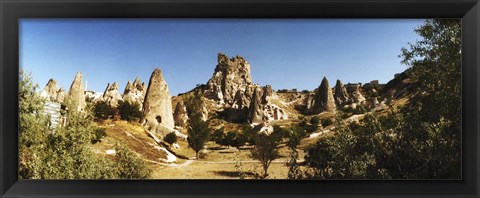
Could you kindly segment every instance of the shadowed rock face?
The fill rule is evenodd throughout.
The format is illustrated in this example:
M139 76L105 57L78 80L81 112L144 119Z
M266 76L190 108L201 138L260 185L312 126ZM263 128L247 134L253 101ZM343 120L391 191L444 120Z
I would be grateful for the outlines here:
M146 90L144 83L140 81L141 80L137 77L132 84L131 81L128 81L123 94L123 100L129 103L130 104L138 104L140 111L143 107L143 106Z
M188 116L187 112L186 107L183 102L184 101L181 101L177 103L174 114L174 121L176 126L185 127L187 126Z
M329 85L328 80L324 77L321 83L321 84L317 90L314 97L314 103L311 112L315 114L320 113L324 111L332 112L336 111L336 107L334 97L333 98L332 90Z
M84 85L82 81L82 73L80 72L78 72L75 77L74 80L71 85L67 96L69 101L72 102L75 107L76 107L77 111L81 111L85 108L86 104L85 97L85 89Z
M335 90L335 96L334 94L336 104L340 106L345 105L349 100L349 94L348 94L346 89L342 82L339 80L336 81Z
M153 72L149 81L148 87L146 93L143 108L144 106L143 113L147 122L152 122L156 124L160 124L172 130L174 126L174 121L173 117L171 96L169 92L168 86L165 81L161 70L157 68Z
M224 102L227 104L233 104L236 94L238 90L246 91L247 87L252 84L250 72L250 64L243 58L239 56L230 59L225 55L219 52L218 57L218 63L215 69L214 73L212 77L208 82L206 86L205 92L205 96L214 100Z
M114 107L118 107L120 101L124 101L118 91L118 85L115 81L112 85L108 84L103 96L103 99L109 106Z

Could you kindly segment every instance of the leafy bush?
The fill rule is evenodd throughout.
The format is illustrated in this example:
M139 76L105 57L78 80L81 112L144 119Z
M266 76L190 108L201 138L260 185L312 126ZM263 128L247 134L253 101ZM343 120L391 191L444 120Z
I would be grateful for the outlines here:
M170 133L169 133L166 135L165 136L163 139L163 141L169 143L167 144L171 145L177 142L177 137L175 133L176 132L172 132Z
M326 127L324 126L329 126L333 124L335 122L330 118L325 118L321 120L321 121L322 126Z
M128 149L129 148L122 144L117 144L115 149L116 151L116 170L119 178L126 179L145 179L149 177L151 170L147 166L144 160L143 160L133 152Z
M98 128L96 129L95 130L95 135L93 139L92 138L92 143L100 142L102 138L106 136L106 129L104 128Z
M136 103L132 104L128 103L130 102L124 102L120 101L119 104L118 109L118 113L119 113L122 120L131 121L137 121L137 122L143 119L143 113L140 111L139 104Z
M113 107L112 107L105 102L104 101L100 101L95 104L94 109L95 117L101 119L109 119L114 117L117 113L117 109Z

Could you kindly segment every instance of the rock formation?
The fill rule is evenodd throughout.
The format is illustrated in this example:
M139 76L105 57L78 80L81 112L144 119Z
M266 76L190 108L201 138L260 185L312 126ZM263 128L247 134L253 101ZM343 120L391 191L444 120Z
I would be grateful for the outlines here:
M105 101L109 106L114 107L118 107L120 101L124 101L118 91L118 85L115 81L111 86L108 82L107 87L103 95L103 101Z
M332 90L329 85L328 80L324 77L314 96L314 103L312 109L311 107L311 112L315 114L320 113L324 111L332 112L336 111L336 107L334 98L332 92Z
M45 87L40 93L40 97L47 99L48 101L60 103L63 102L64 94L64 90L62 89L58 89L57 82L53 79L49 79L49 80Z
M360 86L357 86L355 90L350 94L353 101L354 102L361 104L365 102L363 101L366 101L366 99L362 94L360 90Z
M249 122L253 124L263 123L263 109L261 103L261 94L258 88L255 88L253 94L249 109Z
M269 98L273 95L273 91L271 86L270 85L265 85L267 86L263 87L262 103L263 104L267 104L269 100Z
M123 95L123 99L124 101L129 103L130 104L138 104L140 110L142 109L145 96L146 89L144 83L140 81L141 80L137 77L132 84L129 80L125 88Z
M341 81L339 80L336 81L335 89L335 93L334 95L336 104L339 106L342 106L348 103L349 99L350 96L349 96L345 87Z
M172 110L172 105L171 96L169 92L168 86L165 81L162 74L161 70L157 68L153 72L149 81L148 87L145 96L143 107L143 113L146 123L152 123L155 125L160 125L165 127L168 129L174 129L174 122Z
M250 64L243 58L239 56L230 59L225 55L219 52L218 57L218 63L215 69L214 73L212 77L207 84L204 92L206 97L218 101L223 102L230 105L234 103L234 99L236 94L239 89L245 92L252 83L250 72Z
M85 89L84 85L82 81L82 73L78 72L75 77L70 87L67 97L69 101L73 104L77 111L81 111L85 108L86 104L85 97Z
M179 101L176 106L174 113L174 121L176 126L185 127L187 126L188 118L189 120L186 108L183 101Z

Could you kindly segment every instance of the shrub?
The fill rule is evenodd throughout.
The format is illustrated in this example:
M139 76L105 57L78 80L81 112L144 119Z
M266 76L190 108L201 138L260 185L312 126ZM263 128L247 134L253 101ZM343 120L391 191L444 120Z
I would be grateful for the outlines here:
M176 132L170 132L172 133L168 133L163 139L163 141L169 143L167 144L171 145L177 142L177 137L175 133Z
M110 106L105 102L104 101L100 101L95 104L94 109L95 117L101 119L109 119L114 117L117 113L117 109Z
M102 139L105 135L106 137L106 129L104 128L97 128L95 131L95 135L93 140L92 138L92 143L95 143L101 141L101 137Z
M129 150L125 145L121 144L117 144L115 149L116 151L116 168L119 178L126 179L145 179L149 177L151 171L146 164L144 160L143 160L135 153Z
M128 103L130 102L119 102L118 111L122 120L131 121L137 121L137 122L143 119L143 113L140 111L139 104L136 103L132 104Z
M329 126L333 124L335 122L330 118L325 118L321 120L322 127L323 126Z

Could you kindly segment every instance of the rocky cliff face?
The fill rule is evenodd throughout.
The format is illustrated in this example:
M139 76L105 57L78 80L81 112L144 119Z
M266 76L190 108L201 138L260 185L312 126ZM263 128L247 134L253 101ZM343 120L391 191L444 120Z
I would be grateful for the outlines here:
M105 91L103 95L103 101L105 101L109 106L114 107L118 107L120 101L124 101L123 100L119 92L118 91L118 85L115 81L112 85L108 84Z
M155 125L161 125L169 129L174 129L174 122L172 110L172 105L171 96L169 92L168 86L165 81L161 70L157 68L153 72L150 79L146 93L144 102L143 107L143 112L146 122L152 123Z
M336 107L334 98L332 92L332 90L329 85L328 80L324 77L314 96L314 101L313 105L311 109L311 112L315 114L320 113L324 111L332 112L336 111Z
M239 90L245 93L248 88L252 85L252 81L250 73L250 65L243 57L237 56L234 58L229 59L225 54L219 53L217 59L218 64L215 69L214 73L212 77L208 82L204 91L206 97L230 105L234 103L235 96Z
M335 90L335 96L334 94L335 101L338 106L342 106L348 103L349 101L349 97L350 97L345 87L341 81L342 80L338 80L336 81Z
M123 95L123 100L131 104L135 104L139 105L139 107L140 111L143 107L144 100L146 91L145 85L144 83L140 81L139 77L137 77L132 84L129 80L125 88Z
M60 103L63 102L64 97L64 93L65 94L63 89L59 89L57 83L54 79L49 79L49 80L44 89L40 92L40 96L43 98L47 99L48 101Z
M74 105L77 111L81 111L85 108L86 104L85 97L85 89L84 85L82 81L82 73L78 72L75 77L70 87L67 97L70 102Z

